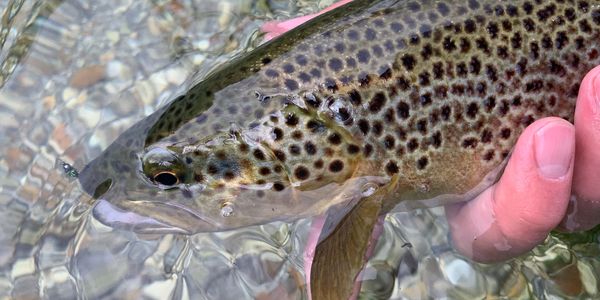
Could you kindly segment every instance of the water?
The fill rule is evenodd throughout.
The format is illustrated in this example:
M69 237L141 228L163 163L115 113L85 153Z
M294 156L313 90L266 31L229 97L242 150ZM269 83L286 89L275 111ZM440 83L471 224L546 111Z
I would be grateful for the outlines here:
M0 221L0 299L18 298L29 299L119 298L132 299L304 299L306 295L302 257L310 220L303 220L295 224L276 223L221 233L198 234L190 237L171 235L139 235L103 226L88 214L92 199L82 193L65 163L79 169L96 156L120 133L170 99L170 95L201 77L221 62L260 43L258 28L264 21L306 14L328 5L331 1L304 0L299 2L258 0L134 1L5 1L0 4L3 15L0 40ZM366 270L361 297L365 299L476 298L598 298L600 267L599 230L577 235L553 235L542 245L522 257L502 264L482 265L468 261L452 249L442 211L438 208L391 215L386 218L383 235Z

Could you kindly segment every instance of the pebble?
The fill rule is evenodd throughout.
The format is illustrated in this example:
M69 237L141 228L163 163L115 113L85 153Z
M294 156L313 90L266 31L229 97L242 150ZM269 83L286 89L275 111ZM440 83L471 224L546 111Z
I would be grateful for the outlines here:
M45 110L48 111L52 110L55 107L56 103L56 99L54 95L50 95L42 98L42 102Z
M125 81L130 80L132 77L132 73L130 68L126 65L120 61L116 60L108 63L106 69L106 73L109 78L114 78L119 79Z
M119 32L115 31L110 31L106 33L106 37L114 44L115 44L120 40L120 36Z
M137 81L134 86L134 89L135 93L144 104L145 106L152 105L154 104L156 95L155 91L150 82L146 80L142 81Z
M174 85L179 85L183 83L188 77L188 71L182 68L171 68L173 69L168 69L166 72L166 77L169 82L170 83Z
M73 140L69 134L67 129L64 124L57 124L57 125L52 132L50 140L48 142L49 146L53 147L57 153L62 153L69 147L73 144Z
M79 89L85 88L97 83L102 80L106 77L106 67L103 65L89 65L81 68L75 71L72 75L69 82L72 87Z
M77 116L78 114L80 120L84 122L84 123L87 128L92 128L97 125L100 121L101 116L101 112L98 109L84 105L77 110Z

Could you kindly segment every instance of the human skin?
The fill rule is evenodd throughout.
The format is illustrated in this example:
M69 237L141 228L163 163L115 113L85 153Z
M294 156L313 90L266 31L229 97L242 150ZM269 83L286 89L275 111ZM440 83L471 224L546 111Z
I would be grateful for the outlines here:
M600 65L589 72L582 81L577 102L574 125L559 118L545 118L531 124L521 135L502 177L497 183L469 202L445 207L454 245L460 252L477 261L484 262L493 262L505 260L525 253L544 240L551 230L556 229L563 231L577 231L590 229L600 223L600 141Z

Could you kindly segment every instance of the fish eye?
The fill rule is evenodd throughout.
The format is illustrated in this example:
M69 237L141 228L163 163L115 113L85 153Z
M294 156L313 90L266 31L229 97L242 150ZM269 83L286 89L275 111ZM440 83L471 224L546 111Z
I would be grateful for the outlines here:
M177 175L176 174L171 172L163 171L164 172L160 172L155 175L154 174L153 180L157 183L166 186L173 186L179 183L179 179Z

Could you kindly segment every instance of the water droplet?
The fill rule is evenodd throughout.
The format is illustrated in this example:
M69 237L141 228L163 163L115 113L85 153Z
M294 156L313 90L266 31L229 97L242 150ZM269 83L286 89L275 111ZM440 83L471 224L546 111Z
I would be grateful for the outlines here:
M234 213L234 211L233 204L226 202L221 207L221 215L224 217L229 217L233 215Z
M419 184L418 187L419 192L424 193L426 193L430 191L430 185L427 183L421 183L423 184Z
M364 185L361 190L361 193L363 197L368 197L374 194L377 190L379 186L375 183L369 182Z
M348 101L340 97L330 97L327 101L327 105L330 112L335 120L339 122L344 122L348 120L352 116L353 112L351 107L347 105Z

